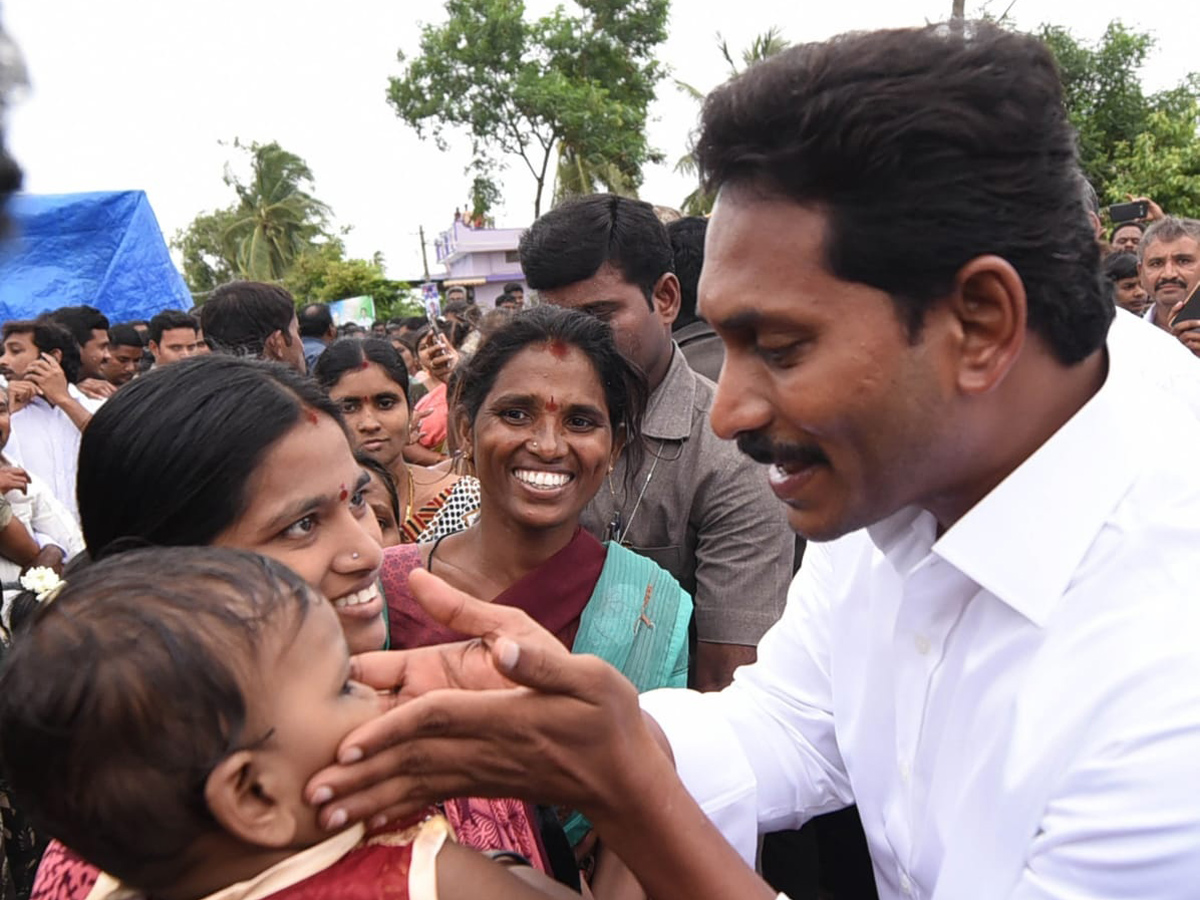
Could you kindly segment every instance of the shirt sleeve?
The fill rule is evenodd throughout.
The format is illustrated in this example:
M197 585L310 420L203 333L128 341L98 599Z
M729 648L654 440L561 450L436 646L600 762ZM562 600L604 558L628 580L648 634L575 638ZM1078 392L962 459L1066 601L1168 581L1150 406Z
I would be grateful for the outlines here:
M708 436L718 445L709 449L722 455L721 465L700 485L694 508L698 509L694 604L697 635L700 641L754 646L781 615L793 570L796 542L782 505L770 490L763 468L742 455L733 445Z
M44 548L49 543L63 550L66 559L70 559L84 548L84 543L79 526L65 508L41 482L32 478L28 488L31 512L30 527L39 546Z
M758 663L738 669L733 685L720 692L704 694L688 691L659 690L642 695L642 708L657 721L669 741L681 780L717 827L749 863L753 865L758 833L799 826L814 815L844 807L854 802L834 731L828 653L830 564L822 547L813 547L791 589L786 612L760 643Z

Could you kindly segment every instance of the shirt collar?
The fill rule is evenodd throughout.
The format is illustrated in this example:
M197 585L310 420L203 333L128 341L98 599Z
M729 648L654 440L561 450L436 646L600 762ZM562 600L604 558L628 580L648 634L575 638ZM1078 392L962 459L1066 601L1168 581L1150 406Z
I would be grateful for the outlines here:
M642 433L646 436L663 440L684 440L690 436L692 424L692 412L695 405L697 377L678 348L672 341L672 360L665 378L651 394L641 427Z
M1137 449L1128 438L1139 430L1131 427L1138 418L1138 400L1124 385L1110 380L1044 444L935 542L932 551L1039 627L1045 624L1058 599L1065 593L1084 557L1109 516L1138 474L1140 463Z

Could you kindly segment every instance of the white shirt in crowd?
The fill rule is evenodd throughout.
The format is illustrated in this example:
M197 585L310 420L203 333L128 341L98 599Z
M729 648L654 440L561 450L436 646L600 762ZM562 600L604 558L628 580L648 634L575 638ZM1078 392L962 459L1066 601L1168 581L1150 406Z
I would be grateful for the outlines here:
M758 833L797 827L811 816L858 802L882 899L984 900L1103 897L1148 900L1194 897L1200 880L1200 478L1191 459L1200 443L1200 424L1166 391L1147 392L1136 375L1146 360L1131 355L1121 339L1110 342L1111 374L1095 397L1008 478L939 538L931 514L912 508L828 544L810 544L783 617L759 645L758 664L738 670L733 686L718 694L655 691L642 699L671 742L680 776L716 824L750 862Z
M43 480L77 523L79 519L76 497L76 478L81 432L66 413L37 396L26 407L12 415L10 438L4 453L17 465ZM71 396L90 412L94 413L105 401L86 397L76 386L70 385L68 389Z
M66 509L39 478L32 475L25 491L13 490L3 494L11 506L14 518L23 524L40 547L54 545L63 550L67 561L84 549L84 543L79 526ZM19 580L21 567L12 561L0 556L0 584L15 585ZM7 607L11 597L17 593L16 589L4 590L5 605L2 617L6 627L8 622Z

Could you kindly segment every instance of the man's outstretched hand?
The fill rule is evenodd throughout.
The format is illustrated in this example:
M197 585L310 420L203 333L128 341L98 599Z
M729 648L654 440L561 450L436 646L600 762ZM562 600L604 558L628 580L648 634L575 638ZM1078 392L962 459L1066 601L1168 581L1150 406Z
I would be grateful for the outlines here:
M368 654L354 659L353 678L392 695L394 705L388 712L351 733L339 746L338 763L312 777L306 797L321 808L321 823L332 829L354 820L383 822L454 796L511 797L569 805L589 813L602 812L607 798L645 789L636 783L641 765L655 754L669 767L670 763L642 719L635 689L618 671L596 657L575 655L520 610L477 600L419 569L410 578L412 593L433 618L459 632L476 636L475 640L414 650Z

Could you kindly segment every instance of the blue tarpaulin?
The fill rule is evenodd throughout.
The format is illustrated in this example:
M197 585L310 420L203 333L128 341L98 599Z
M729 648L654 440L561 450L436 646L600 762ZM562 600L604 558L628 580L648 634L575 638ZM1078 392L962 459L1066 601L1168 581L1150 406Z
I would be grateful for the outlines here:
M143 190L52 195L16 195L6 208L15 226L11 234L0 242L0 321L33 317L42 312L66 305L88 304L99 308L113 323L147 318L167 308L187 310L192 306L191 297L171 258L156 219Z

